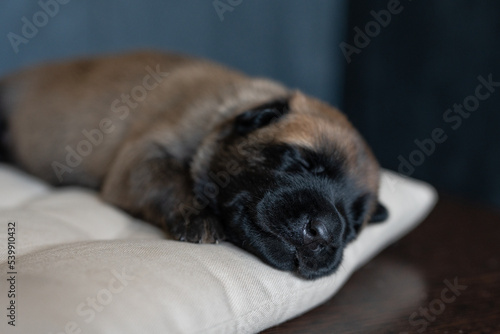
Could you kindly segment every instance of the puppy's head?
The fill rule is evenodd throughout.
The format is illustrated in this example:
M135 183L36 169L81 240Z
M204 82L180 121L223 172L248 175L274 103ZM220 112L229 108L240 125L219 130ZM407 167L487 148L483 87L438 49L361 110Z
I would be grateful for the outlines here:
M372 220L383 220L386 215L385 209L378 203L377 194L379 179L379 166L362 138L341 113L335 109L300 93L295 93L290 96L281 98L250 108L222 126L217 137L213 142L209 168L198 180L196 189L201 193L203 184L213 179L230 177L230 181L222 183L216 194L210 197L211 207L222 220L228 240L253 253L269 264L279 269L296 272L301 277L312 279L334 272L340 263L345 246L356 237L362 226Z

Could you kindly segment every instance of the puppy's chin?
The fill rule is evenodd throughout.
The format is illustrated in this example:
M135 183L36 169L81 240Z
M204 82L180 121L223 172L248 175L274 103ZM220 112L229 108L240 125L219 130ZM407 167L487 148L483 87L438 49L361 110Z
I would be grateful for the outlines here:
M234 239L233 243L242 248L257 256L267 264L277 269L292 272L302 278L312 280L331 274L336 271L342 261L343 251L343 247L336 248L328 246L318 251L313 251L304 246L295 247L292 242L276 236L263 232L252 231L252 242L239 242L240 238Z
M268 264L278 269L293 272L298 276L305 279L316 279L333 273L337 270L341 263L343 256L344 245L335 245L330 244L317 249L311 249L308 245L300 244L298 246L294 240L289 240L285 237L276 235L272 236L266 233L258 235L254 235L254 240L260 241L245 245L246 249L258 256Z
M337 270L341 263L343 256L343 247L339 248L334 248L332 247L319 252L319 254L306 251L302 252L299 250L297 253L295 263L295 273L300 277L307 279L316 279L331 274Z

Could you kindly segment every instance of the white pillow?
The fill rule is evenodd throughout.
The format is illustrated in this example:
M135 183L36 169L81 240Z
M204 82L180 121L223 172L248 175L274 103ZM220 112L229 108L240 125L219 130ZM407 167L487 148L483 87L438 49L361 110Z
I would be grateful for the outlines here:
M390 213L390 219L384 223L368 226L354 242L347 247L342 264L336 274L313 281L302 280L289 273L273 269L255 257L227 243L216 245L201 245L165 240L162 232L146 223L136 220L100 200L94 192L78 188L52 188L31 177L5 165L0 165L0 264L1 282L0 304L2 311L0 333L163 333L254 333L296 316L320 304L333 296L353 272L384 248L416 226L428 213L436 201L436 192L429 185L384 171L380 196ZM9 298L7 292L10 287L5 278L10 270L7 264L7 225L9 221L16 221L15 299ZM11 299L15 301L15 327L10 326L5 315Z

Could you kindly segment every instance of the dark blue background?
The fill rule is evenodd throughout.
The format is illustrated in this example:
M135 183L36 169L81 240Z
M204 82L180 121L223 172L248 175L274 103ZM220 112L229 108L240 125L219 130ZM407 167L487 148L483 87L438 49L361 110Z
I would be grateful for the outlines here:
M42 8L36 1L9 1L0 3L0 22L1 50L0 75L25 65L49 59L143 48L152 48L179 51L211 58L255 75L263 75L277 79L334 103L340 101L343 78L343 57L337 46L345 33L347 18L347 7L344 1L319 1L314 3L298 0L253 1L245 0L231 10L224 12L222 22L212 1L118 0L99 1L95 0L78 1L73 0L59 7L59 11L26 45L21 44L16 55L6 34L12 32L22 36L23 15L32 21L32 16ZM45 4L55 0L40 0Z
M440 189L500 206L500 90L494 93L455 131L443 122L443 113L455 103L460 103L476 89L479 74L486 78L490 73L496 81L500 81L500 2L465 0L415 1L401 0L402 12L391 16L391 22L371 38L369 44L347 62L340 47L342 42L354 44L355 26L363 30L368 22L375 20L370 12L386 9L391 0L322 1L284 0L220 0L224 3L240 3L224 13L222 21L211 0L193 1L72 0L58 8L58 12L25 44L20 44L17 54L8 39L9 32L22 36L23 16L31 23L42 7L35 1L4 1L0 3L0 75L40 61L142 48L173 50L210 58L252 74L270 77L341 107L369 142L384 167L399 170L401 157L408 158L417 147L414 140L425 140L436 127L445 129L447 137L410 175L429 181ZM47 4L56 0L41 0Z

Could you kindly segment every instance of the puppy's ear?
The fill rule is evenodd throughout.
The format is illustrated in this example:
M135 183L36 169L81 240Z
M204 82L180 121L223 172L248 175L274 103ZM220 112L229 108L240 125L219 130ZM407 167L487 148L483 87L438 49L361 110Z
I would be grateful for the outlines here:
M259 128L263 127L276 121L289 111L289 103L288 98L283 98L262 105L244 112L236 117L234 128L235 132L241 135L245 135Z
M370 220L370 223L377 223L382 222L388 219L389 215L389 213L386 207L379 202L377 205L376 209L372 216Z
M350 214L352 221L352 225L356 233L358 233L364 221L369 208L368 203L369 205L371 194L365 194L358 197L351 206L350 210Z
M370 203L371 195L366 194L357 198L351 207L351 215L355 231L358 232L364 221L368 212L368 204ZM369 223L377 223L385 221L389 215L388 211L385 206L378 202L375 211L370 218Z

